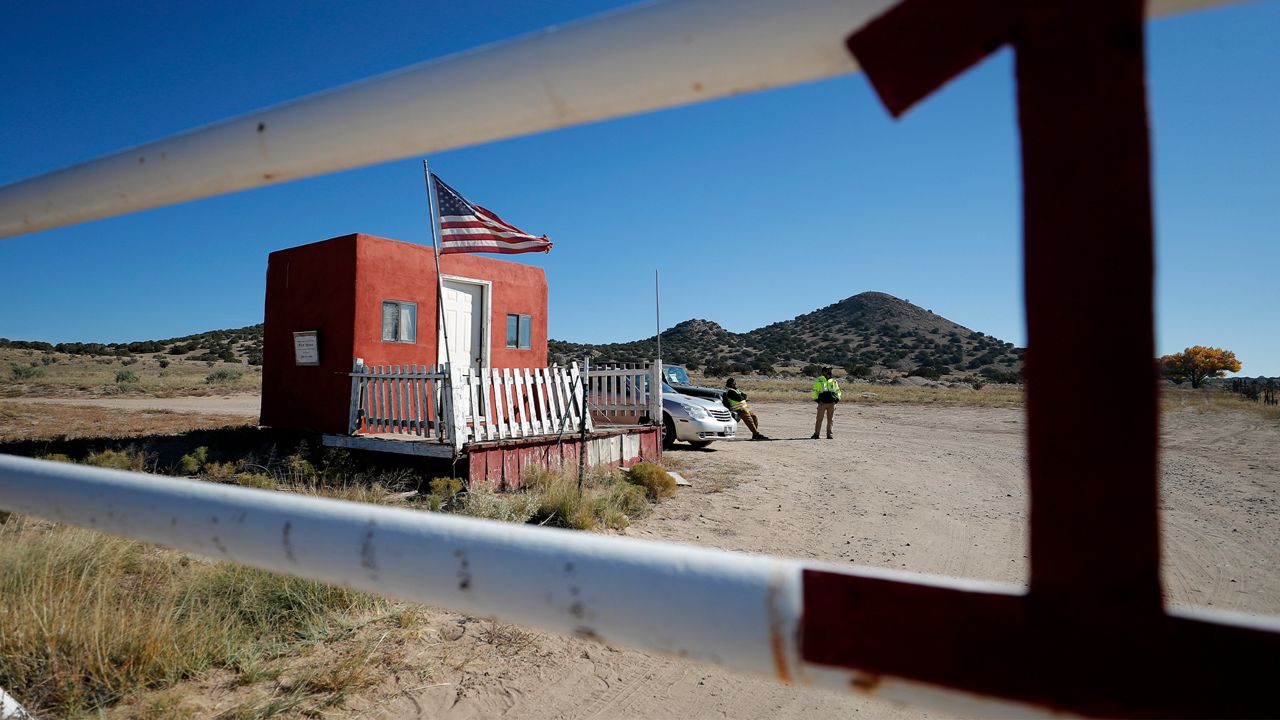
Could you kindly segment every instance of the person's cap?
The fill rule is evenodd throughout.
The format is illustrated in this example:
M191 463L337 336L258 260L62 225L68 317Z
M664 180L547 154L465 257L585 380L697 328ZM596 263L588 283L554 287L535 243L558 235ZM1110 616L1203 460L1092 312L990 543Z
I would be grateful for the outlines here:
M736 382L734 378L731 377L726 380L726 385L729 386L735 386Z

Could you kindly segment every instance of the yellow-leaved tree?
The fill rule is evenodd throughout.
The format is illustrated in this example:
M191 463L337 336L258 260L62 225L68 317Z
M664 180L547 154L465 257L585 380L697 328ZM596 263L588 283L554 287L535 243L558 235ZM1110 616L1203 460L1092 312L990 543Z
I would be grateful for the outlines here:
M1238 372L1243 367L1233 352L1228 350L1197 345L1186 349L1182 352L1160 357L1161 366L1166 377L1178 384L1190 379L1193 388L1199 388L1204 379L1210 377L1223 377L1226 372Z

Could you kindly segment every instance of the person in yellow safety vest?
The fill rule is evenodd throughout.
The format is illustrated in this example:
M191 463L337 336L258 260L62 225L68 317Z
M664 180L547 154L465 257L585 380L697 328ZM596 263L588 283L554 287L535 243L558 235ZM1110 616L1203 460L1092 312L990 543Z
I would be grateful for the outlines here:
M841 392L839 386L834 378L833 369L828 367L822 369L820 377L814 381L812 392L812 398L817 404L817 414L814 433L810 439L819 439L819 434L824 416L826 420L826 439L833 439L833 417L835 405L841 398Z
M760 433L758 429L759 420L747 404L747 395L737 390L735 378L727 378L726 383L726 392L723 398L725 405L745 424L752 434L751 440L768 440L771 439Z

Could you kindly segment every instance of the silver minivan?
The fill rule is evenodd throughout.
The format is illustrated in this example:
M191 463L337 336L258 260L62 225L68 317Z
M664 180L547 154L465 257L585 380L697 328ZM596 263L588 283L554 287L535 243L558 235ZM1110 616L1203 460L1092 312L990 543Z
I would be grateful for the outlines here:
M662 394L663 408L663 446L669 449L678 440L688 442L695 447L705 447L717 439L735 439L737 423L731 412L719 401L680 393L664 381Z

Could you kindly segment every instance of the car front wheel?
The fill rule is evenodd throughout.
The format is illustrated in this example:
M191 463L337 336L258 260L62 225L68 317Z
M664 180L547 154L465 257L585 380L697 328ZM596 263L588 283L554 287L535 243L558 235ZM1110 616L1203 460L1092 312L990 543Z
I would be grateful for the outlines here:
M676 441L676 432L674 423L670 415L664 414L663 425L662 445L664 449L669 449L673 447Z

